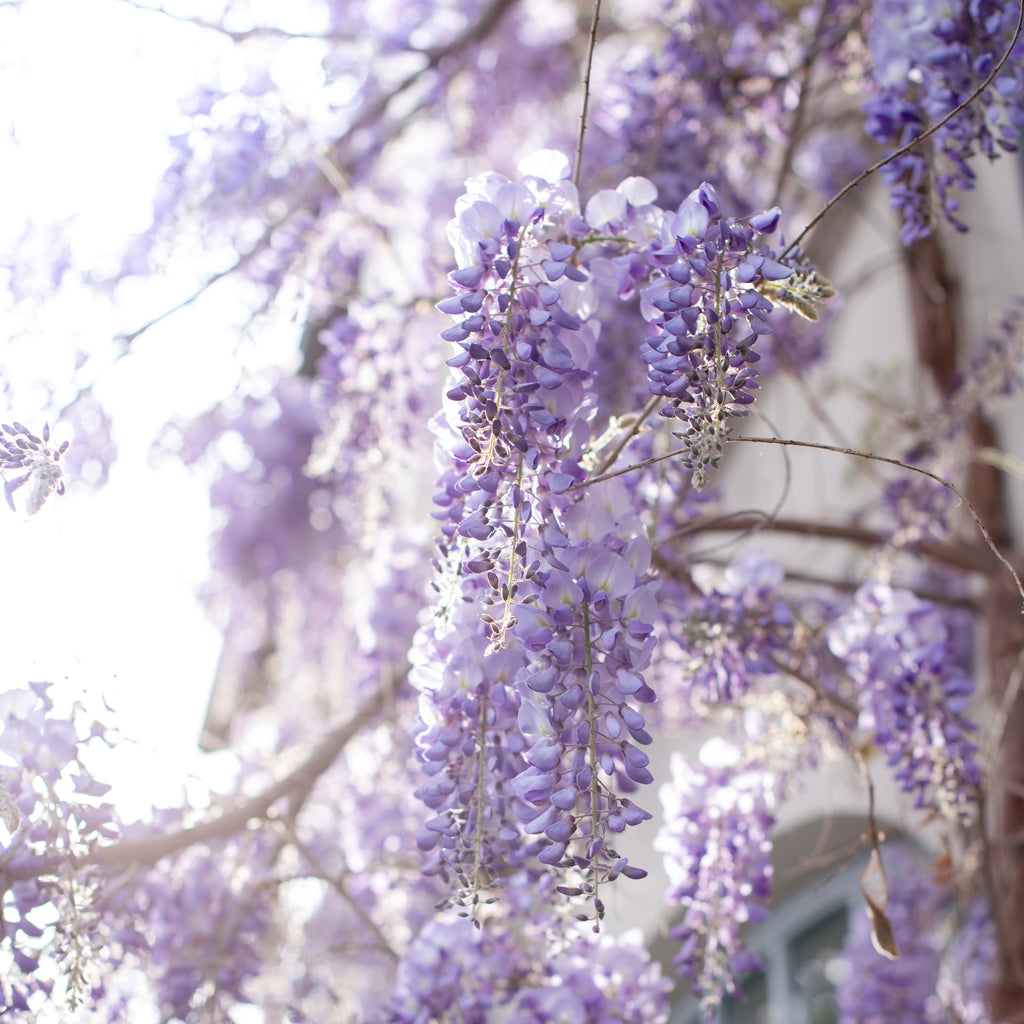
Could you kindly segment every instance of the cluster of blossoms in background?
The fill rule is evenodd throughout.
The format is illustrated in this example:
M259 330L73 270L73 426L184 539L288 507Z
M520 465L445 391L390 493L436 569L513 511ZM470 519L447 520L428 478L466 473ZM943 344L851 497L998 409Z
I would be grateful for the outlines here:
M898 591L881 584L867 584L856 593L851 609L833 624L828 642L834 654L842 660L856 685L862 707L861 722L884 752L901 787L913 795L916 807L930 806L952 816L973 814L981 776L972 735L975 729L966 712L975 687L957 655L957 645L941 613L909 591Z
M1005 2L608 3L591 40L589 10L567 0L398 0L385 6L312 0L279 26L228 0L217 15L157 12L221 40L233 70L188 97L149 228L128 245L108 285L116 298L166 269L193 239L195 289L178 313L230 278L249 309L232 392L202 415L166 427L161 448L210 473L215 525L206 605L225 635L206 731L236 756L237 792L127 828L79 758L105 734L58 710L43 684L2 693L0 1013L126 1019L145 998L167 1022L224 1019L249 1002L274 1019L402 1024L664 1024L674 998L711 1017L759 966L748 940L772 908L776 842L800 773L849 770L865 849L886 864L891 899L848 938L849 982L838 992L842 1021L998 1021L1006 1007L978 993L1024 969L1024 949L1006 933L1020 882L993 861L1024 818L1014 790L1019 623L1001 615L1015 559L999 563L960 523L937 470L954 478L982 527L1010 503L998 485L976 483L978 465L1012 467L986 417L993 398L1020 398L1020 322L1011 311L988 348L966 342L951 298L935 318L953 325L952 355L921 330L885 450L903 472L870 510L856 497L804 508L795 463L778 471L778 501L727 468L741 441L785 444L760 398L777 386L810 415L818 448L847 442L822 367L867 393L873 416L887 397L842 363L830 265L845 257L799 232L827 198L863 171L879 146L895 150L947 116L1006 60L978 101L882 169L897 213L891 242L944 244L944 224L964 228L959 196L974 185L973 157L1013 148L1020 119L1019 8ZM115 446L79 351L61 424L76 431L72 448L15 422L0 427L0 464L7 500L34 514L70 475L65 453L103 484ZM881 838L873 784L881 773L942 831L948 886L931 881ZM672 949L656 963L638 936L617 934L616 912L658 869L666 878L662 923ZM283 330L295 343L277 366L249 365L251 337ZM990 618L991 663L979 672L962 623L979 610ZM117 361L164 318L120 326ZM907 281L918 303L957 292L936 270L936 282ZM938 412L920 370L947 361ZM889 930L902 953L892 964L867 949ZM31 303L28 276L10 271L13 304ZM668 745L674 748L658 814L653 788ZM986 698L1002 731L983 746ZM590 88L578 145L581 65ZM315 73L303 89L287 83L289 67ZM26 263L31 230L5 260ZM999 813L980 813L989 786ZM67 273L62 248L51 284Z

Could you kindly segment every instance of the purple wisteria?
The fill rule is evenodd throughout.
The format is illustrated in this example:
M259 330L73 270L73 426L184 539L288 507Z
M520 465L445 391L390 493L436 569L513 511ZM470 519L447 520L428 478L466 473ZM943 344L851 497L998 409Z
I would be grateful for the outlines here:
M819 14L803 8L784 7L766 0L740 0L730 3L714 2L666 5L662 10L666 31L658 46L632 48L595 91L597 125L607 132L612 164L653 179L666 204L676 205L702 179L710 181L731 207L743 215L779 200L771 187L781 181L771 163L784 139L792 145L791 157L800 183L830 195L865 166L863 143L850 133L839 131L825 119L787 137L787 130L800 99L793 75L804 63L816 60L825 71L819 90L842 82L857 51L844 48L848 32L861 16L852 0L829 0Z
M744 698L763 678L777 675L776 660L791 642L794 615L779 593L785 576L782 566L759 552L750 550L727 567L720 581L697 592L680 584L668 584L662 611L671 617L665 628L665 660L686 675L690 714L705 714L709 708L728 706Z
M650 551L639 521L633 521L626 490L613 483L595 486L588 499L569 506L562 516L562 533L548 527L535 596L514 606L516 638L528 651L528 665L521 677L522 692L518 723L528 745L523 755L529 766L512 781L513 788L534 810L524 830L544 838L539 860L584 872L580 892L593 897L600 915L596 885L621 873L636 877L645 873L627 864L611 845L615 835L651 816L622 795L654 780L641 746L652 742L636 704L651 703L656 697L643 678L654 650L655 584L648 575Z
M3 950L13 961L0 984L0 1008L26 1013L36 1011L58 993L72 1006L99 998L104 990L104 974L121 965L126 953L137 944L132 931L103 917L104 875L93 866L75 870L92 851L119 836L121 827L112 804L104 798L112 787L94 778L82 762L90 740L102 740L103 728L94 722L87 733L77 718L56 708L47 683L0 693L0 752L6 763L0 767L0 818L9 834L0 845ZM40 961L53 960L61 967L56 977L39 971Z
M456 346L446 418L435 427L445 470L436 500L443 527L436 588L441 601L434 623L422 630L415 651L414 681L421 692L420 758L432 779L421 795L438 813L421 839L425 848L439 847L439 870L449 864L461 886L471 892L495 883L502 870L531 863L568 872L564 892L592 898L596 919L604 913L597 887L621 873L642 875L614 850L611 837L650 816L623 795L652 780L641 745L651 741L636 705L655 698L642 677L653 652L654 595L649 543L624 488L617 483L573 493L586 476L583 463L593 412L589 368L598 332L585 318L592 308L588 275L577 252L596 237L580 214L564 157L544 152L530 159L518 183L493 174L471 180L448 230L460 267L450 275L457 294L440 306L457 320L443 335ZM649 185L625 189L637 201L654 198ZM627 215L632 203L619 192L618 211ZM587 205L588 216L609 207Z
M665 216L659 246L647 257L663 276L643 292L642 310L651 327L643 347L651 394L667 398L660 414L683 421L680 435L686 444L685 464L693 469L693 485L699 490L705 485L709 470L718 466L730 428L728 419L746 415L757 387L757 337L773 331L768 318L773 306L766 294L774 283L787 281L795 271L777 260L777 253L755 239L775 232L781 214L777 207L744 221L723 216L721 201L713 187L705 182L684 200L675 216Z
M519 921L513 929L495 919L482 929L474 929L467 920L443 916L429 923L416 938L398 970L398 982L385 1019L388 1024L417 1024L442 1019L448 1024L488 1024L499 1019L510 1024L551 1024L571 1021L575 1024L603 1024L612 1020L624 1024L659 1024L666 1019L668 983L634 934L615 939L578 933L568 921L555 928L544 927L536 905L517 907Z
M868 583L858 590L848 610L828 629L828 644L856 685L862 726L884 752L902 789L914 796L915 807L933 807L951 818L968 820L974 816L981 774L972 737L976 729L966 713L975 688L958 655L962 648L938 608L907 590L895 589L883 583Z
M53 448L49 446L50 434L49 424L45 424L40 437L23 425L16 422L0 426L0 473L13 472L18 475L5 479L4 492L7 503L14 510L14 492L26 484L30 484L26 501L26 512L31 515L39 511L46 499L51 493L64 494L65 488L60 460L68 448L69 442L62 442L60 446Z
M950 113L985 80L1010 46L1020 7L991 0L971 0L956 4L935 4L917 0L875 0L869 37L877 93L864 104L866 133L886 147L899 148ZM1019 101L1022 85L1022 43L1018 40L1010 57L977 101L950 120L930 139L887 165L881 172L890 189L892 207L901 213L901 238L906 245L931 233L940 218L961 232L966 230L957 193L974 187L976 175L969 162L979 152L991 160L1004 151L1016 151L1024 118Z
M767 918L766 902L770 894L773 871L771 860L772 833L779 780L773 773L754 769L734 770L739 756L727 764L693 765L676 752L672 756L672 780L660 789L665 818L656 843L671 883L665 898L681 908L681 919L670 928L670 936L681 943L674 960L682 973L691 979L705 1014L712 1015L724 995L736 991L737 978L761 965L743 943L742 928Z
M272 863L280 843L270 831L247 833L214 845L214 856L206 846L192 847L163 867L131 873L110 895L106 909L134 922L133 942L141 948L161 1011L170 1019L186 1019L194 1013L218 1014L238 1002L250 1002L245 986L260 972L269 948L266 938L271 929L277 884ZM182 825L167 815L168 831Z
M435 588L441 603L432 623L421 630L413 650L413 683L421 691L420 757L431 779L420 795L437 814L421 837L422 848L438 847L436 866L474 900L509 868L524 865L511 780L526 768L524 740L516 738L520 699L516 681L528 662L526 649L509 635L516 622L511 609L539 570L539 559L531 556L527 536L536 531L535 509L582 477L578 462L586 437L583 380L595 336L567 306L577 299L581 273L568 262L576 247L564 241L566 220L577 212L575 189L566 178L568 163L557 154L542 154L533 160L552 180L528 172L518 183L493 174L471 180L448 231L460 266L450 277L456 294L440 306L457 320L443 335L458 348L449 363L452 380L446 417L437 419L438 456L445 468L435 502L443 526ZM525 854L540 852L540 840L530 840Z
M1024 953L1012 927L1024 910L1013 852L1022 827L1019 603L1005 583L1022 564L1006 477L1020 475L991 399L1021 395L1021 308L984 347L965 318L951 315L947 350L928 353L923 304L888 301L909 280L858 199L817 209L881 153L917 137L977 88L1011 43L1019 8L1005 0L607 0L588 34L584 6L567 0L313 0L297 5L179 2L126 12L196 41L212 72L187 87L146 232L118 258L87 260L75 225L33 228L0 259L14 341L0 393L20 409L18 362L72 308L82 335L68 379L32 383L58 429L85 424L72 449L16 422L0 426L0 468L8 504L34 513L71 478L103 484L113 456L108 419L94 394L120 395L139 361L193 329L226 339L238 369L208 413L163 435L183 461L208 470L214 523L206 608L225 633L202 741L237 770L223 795L188 786L186 806L125 828L82 759L90 743L114 741L39 685L0 691L0 1022L285 1020L302 1024L663 1024L692 1010L668 1001L688 991L712 1019L755 969L773 893L773 862L818 830L812 864L850 870L866 842L891 883L874 916L876 949L891 921L901 956L890 962L853 930L841 1024L990 1024L1007 1016L984 1005L1024 1000ZM973 157L1014 149L1023 123L1021 43L978 102L884 171L906 244L966 221L957 197L974 182ZM938 282L913 278L913 296L965 297L964 311L996 310L1001 274L933 234ZM784 415L766 409L757 474L715 473L774 370ZM950 477L1006 558L999 564L953 516L947 487L911 474L881 492L870 472L897 460ZM931 870L892 847L894 833L926 821L942 852ZM1022 234L985 209L992 259L1012 265ZM655 826L668 880L667 908L643 879ZM0 0L0 25L32 24L44 0ZM782 803L809 772L829 774L826 812L815 785L795 807ZM884 278L886 336L859 330ZM79 300L97 282L110 291L110 325ZM818 317L835 290L807 254L829 261L847 304ZM939 362L953 374L933 404L920 374ZM223 368L214 351L184 374L216 382ZM643 945L669 935L675 964L654 964ZM865 472L820 473L803 459L843 460ZM858 786L886 760L898 786ZM898 353L906 372L879 374L869 361ZM629 934L639 889L647 936ZM671 748L657 824L652 793ZM870 430L891 405L899 431ZM845 448L869 436L878 455ZM980 616L989 646L971 643Z

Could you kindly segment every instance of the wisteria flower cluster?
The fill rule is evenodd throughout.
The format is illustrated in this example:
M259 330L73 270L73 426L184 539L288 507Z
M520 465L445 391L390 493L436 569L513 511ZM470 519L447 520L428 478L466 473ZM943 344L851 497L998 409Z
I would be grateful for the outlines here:
M668 399L660 413L683 420L685 427L680 435L686 442L685 464L693 469L693 484L699 491L706 483L708 471L718 465L729 430L728 418L746 415L757 387L757 336L772 332L768 315L774 306L765 293L773 283L792 277L793 269L776 260L776 253L765 245L755 246L755 237L775 232L781 212L776 207L745 222L723 216L721 201L713 187L705 182L685 199L676 214L664 222L661 246L647 257L664 275L643 292L642 309L651 326L643 347L651 393Z
M192 281L171 310L112 330L124 356L149 329L223 288L250 305L241 354L257 332L295 334L299 349L276 370L243 364L234 392L177 437L185 462L215 456L213 578L204 596L226 635L205 734L238 748L237 796L195 810L153 811L148 825L125 829L81 759L85 737L76 712L61 719L45 686L0 693L0 1020L210 1020L257 1018L382 1024L665 1024L671 985L634 937L616 938L612 883L624 911L639 878L655 735L684 725L684 749L700 725L718 730L691 763L674 753L657 846L667 870L675 969L711 1018L757 965L751 931L767 916L782 802L800 772L881 749L899 785L943 832L964 913L953 922L946 891L881 840L872 795L853 807L890 871L897 961L881 959L855 929L841 1002L844 1024L986 1022L985 993L1020 990L1021 943L993 926L976 895L979 877L1017 913L1021 875L995 858L1013 841L1018 718L1008 699L990 769L977 752L964 600L954 613L903 588L830 574L842 555L802 574L748 548L751 523L796 562L784 534L844 553L879 539L858 492L839 522L774 511L742 481L712 478L771 370L782 370L812 424L805 439L744 438L826 449L817 430L855 437L812 378L835 334L816 306L835 292L799 246L823 218L806 207L857 178L872 147L893 150L945 117L987 77L1012 41L1018 9L1007 0L607 0L589 38L576 0L319 0L279 6L228 0L140 12L202 36L226 62L185 101L149 229L120 261L114 319L130 315L147 277L184 267ZM1020 43L979 101L884 171L907 245L945 221L963 228L957 195L974 184L972 158L1017 146L1024 53ZM918 418L909 462L938 451L1013 465L981 436L994 396L1021 388L1019 309L987 350L954 338L942 409ZM940 558L953 581L906 572L953 605L966 591L999 597L1001 582L947 520L945 491L908 477L880 499L898 571ZM17 422L0 426L0 467L7 501L34 513L75 474L67 448ZM75 265L76 246L40 229L0 255L14 310L104 272ZM93 420L81 468L102 483L113 450L88 377L102 360L84 344L61 420ZM860 267L858 217L820 247L841 282L870 282L881 261ZM1020 652L1012 630L993 629L992 681ZM969 275L934 236L952 296ZM43 0L0 1L3 27L40 7ZM454 176L472 175L451 214ZM787 497L804 500L795 459ZM812 323L805 335L789 330L793 313ZM977 813L983 788L997 814Z
M15 509L13 493L26 484L30 483L26 506L27 513L31 515L39 511L46 499L51 493L64 494L65 488L60 459L70 446L68 441L55 448L49 447L50 433L49 424L45 424L41 436L36 435L23 425L15 421L12 425L0 424L0 472L13 471L19 474L4 481L4 497L11 509Z
M776 660L787 647L793 632L793 613L779 594L785 573L781 565L757 551L749 551L728 566L719 582L696 592L681 585L666 587L672 625L666 627L666 657L684 673L692 713L699 714L712 707L727 706L741 700L762 678L777 675Z
M492 1008L507 1002L510 994L529 972L528 960L510 932L488 928L476 930L466 918L453 917L433 919L419 934L402 960L387 1019L392 1024L419 1024L426 1021L446 1019L456 1024L487 1024Z
M708 179L741 215L772 201L772 176L758 173L770 159L792 115L795 97L788 74L815 56L828 68L828 77L838 83L846 77L849 58L842 48L849 22L858 20L857 6L847 0L829 0L827 17L816 23L804 10L760 0L744 0L738 3L667 3L662 10L668 31L659 49L641 46L627 52L597 93L597 122L606 132L616 163L653 179L666 202L675 205L702 179ZM856 139L825 124L794 138L793 162L802 170L800 177L830 195L864 166L864 151Z
M668 1010L666 995L671 983L662 977L659 965L651 963L638 933L628 933L619 939L610 939L604 936L575 938L547 961L543 985L525 985L518 991L508 1024L548 1024L555 1021L577 1021L583 1024L602 1024L611 1020L625 1024L658 1024L665 1019Z
M192 1012L214 1013L238 1002L247 1002L246 982L259 973L269 949L267 938L271 931L276 883L273 860L280 843L270 831L257 831L215 844L215 856L204 846L195 847L174 858L166 868L130 873L123 886L108 897L109 909L135 923L134 941L143 951L162 1012L172 1019L187 1019ZM166 820L168 831L181 824L169 814Z
M1019 8L989 0L974 0L953 4L937 4L919 0L877 0L873 5L869 38L878 93L864 104L866 132L884 146L899 148L958 107L987 78L1011 42ZM901 238L906 245L930 234L938 217L965 232L957 192L973 188L976 176L969 160L978 152L993 160L1002 151L1016 151L1024 118L1018 101L1023 83L1020 40L990 87L976 102L952 118L929 141L888 164L881 172L890 189L892 207L899 211L902 222Z
M422 694L421 758L434 779L421 791L431 808L441 811L423 838L428 849L444 834L463 884L494 876L492 865L522 866L525 851L542 865L577 869L590 876L565 890L591 897L600 918L599 881L633 871L607 839L648 814L615 794L651 781L646 757L635 744L650 742L635 702L654 699L642 676L654 649L650 546L620 484L588 490L584 500L570 488L583 482L592 403L587 391L596 332L587 322L589 274L576 264L580 241L594 235L580 216L566 161L555 154L539 154L528 163L551 177L528 173L517 183L492 174L471 181L448 231L461 267L450 275L457 294L440 307L458 320L443 336L456 346L448 420L438 422L439 455L446 467L437 498L443 538L437 588L444 602L434 624L421 631L416 683ZM489 816L496 842L520 846L495 857L478 831ZM620 213L628 213L629 201L618 193Z
M94 778L82 762L89 740L103 738L103 728L94 722L87 736L80 734L76 719L57 710L46 683L0 693L0 752L9 763L0 769L3 821L10 836L0 852L0 879L4 886L2 897L3 949L13 957L14 966L0 983L0 1005L25 1012L50 998L56 987L71 1004L96 998L103 990L103 971L120 965L131 937L118 935L101 916L102 874L94 868L78 869L94 850L120 836L120 824L113 805L104 798L112 787ZM63 970L57 979L38 970L41 959L54 957Z
M828 630L828 645L856 684L862 725L884 752L902 789L913 795L916 807L932 807L953 818L968 820L974 815L981 774L972 737L976 729L966 713L975 686L958 656L961 647L938 608L907 590L895 589L883 583L867 583L857 591L849 608Z
M655 584L648 576L650 551L639 522L631 522L627 492L614 484L597 485L587 501L571 505L562 515L563 534L547 529L544 568L538 572L536 598L514 605L516 638L528 652L518 721L528 745L523 755L529 766L513 780L513 788L539 812L524 828L530 834L543 833L542 862L596 870L584 889L620 873L642 876L612 849L608 838L650 817L649 813L620 796L654 780L640 746L652 742L636 703L651 703L656 697L642 676L654 652Z
M672 780L660 789L665 818L655 845L662 855L671 886L665 898L681 908L681 919L670 928L670 936L681 943L674 960L683 974L693 980L694 991L706 1013L711 1016L725 994L734 992L740 975L760 967L758 959L746 948L741 929L766 918L773 873L771 854L779 780L774 773L753 769L730 771L735 764L694 765L677 752L672 755Z
M494 919L482 930L457 917L441 917L428 924L414 942L398 971L398 984L387 1012L387 1024L419 1024L437 1019L459 1024L489 1024L498 1019L511 1024L550 1024L566 1021L582 1024L601 1024L613 1020L627 1024L659 1024L666 1019L668 980L661 977L660 966L651 962L636 933L615 939L577 933L569 922L554 930L533 922L511 929Z

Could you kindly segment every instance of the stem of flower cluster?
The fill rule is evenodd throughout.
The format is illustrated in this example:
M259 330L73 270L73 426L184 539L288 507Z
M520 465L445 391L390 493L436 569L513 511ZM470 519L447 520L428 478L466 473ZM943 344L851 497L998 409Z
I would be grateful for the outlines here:
M508 294L508 306L506 312L501 342L506 356L508 355L508 348L511 336L511 326L520 262L526 230L524 225L519 232L517 249L510 272L511 276L511 282ZM495 390L495 407L501 409L503 387L505 376L505 371L501 371ZM491 465L496 438L492 424L487 455L487 466Z
M480 699L480 717L476 747L477 773L475 799L476 809L476 818L474 844L474 861L471 900L473 909L472 914L474 923L479 923L476 916L481 886L481 868L483 841L483 823L484 779L486 739L487 697L485 693Z
M585 639L585 667L586 671L589 738L588 750L591 773L590 780L590 789L592 832L591 839L592 843L597 841L599 824L598 794L598 780L597 776L598 766L596 736L596 707L590 683L593 663L590 627L589 603L583 602L583 616ZM598 909L599 883L599 870L592 866L593 890L593 897L595 905L593 930L597 932L600 928L600 913Z
M494 650L505 646L505 637L511 621L510 607L514 594L516 549L519 542L521 523L521 509L518 503L514 507L512 530L509 554L508 569L506 579L506 592L504 596L504 609L500 633L493 645ZM521 489L523 472L523 458L520 453L517 465L516 478L516 487Z

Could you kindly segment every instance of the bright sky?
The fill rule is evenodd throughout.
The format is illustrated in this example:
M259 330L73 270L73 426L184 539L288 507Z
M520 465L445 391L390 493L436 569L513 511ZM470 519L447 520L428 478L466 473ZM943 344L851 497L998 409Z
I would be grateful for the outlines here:
M180 780L195 760L195 748L219 649L219 637L194 596L205 574L209 512L202 484L172 461L153 467L149 445L166 419L200 411L225 392L234 378L227 356L232 346L205 320L187 315L144 337L131 356L109 369L113 325L95 301L84 294L53 302L28 325L15 316L1 318L0 337L5 340L4 377L15 382L9 402L0 389L0 414L5 422L15 417L37 432L42 428L39 394L17 386L30 375L66 374L74 347L94 354L101 373L96 391L113 416L121 454L107 489L94 498L72 490L30 518L0 506L0 544L3 550L0 613L5 643L1 686L17 687L34 678L61 682L70 693L101 695L116 709L119 729L142 749L160 750L166 781L157 783L153 759L118 762L133 784L132 805L180 799ZM107 269L128 236L145 226L155 182L167 161L165 131L176 115L176 101L212 57L194 30L116 0L27 0L22 11L0 10L0 89L5 97L0 169L6 199L0 210L0 252L28 218L43 224L75 216L68 233L78 260ZM189 292L188 285L167 281L161 291L140 297L128 320L140 324ZM59 422L54 422L54 439L63 440Z

